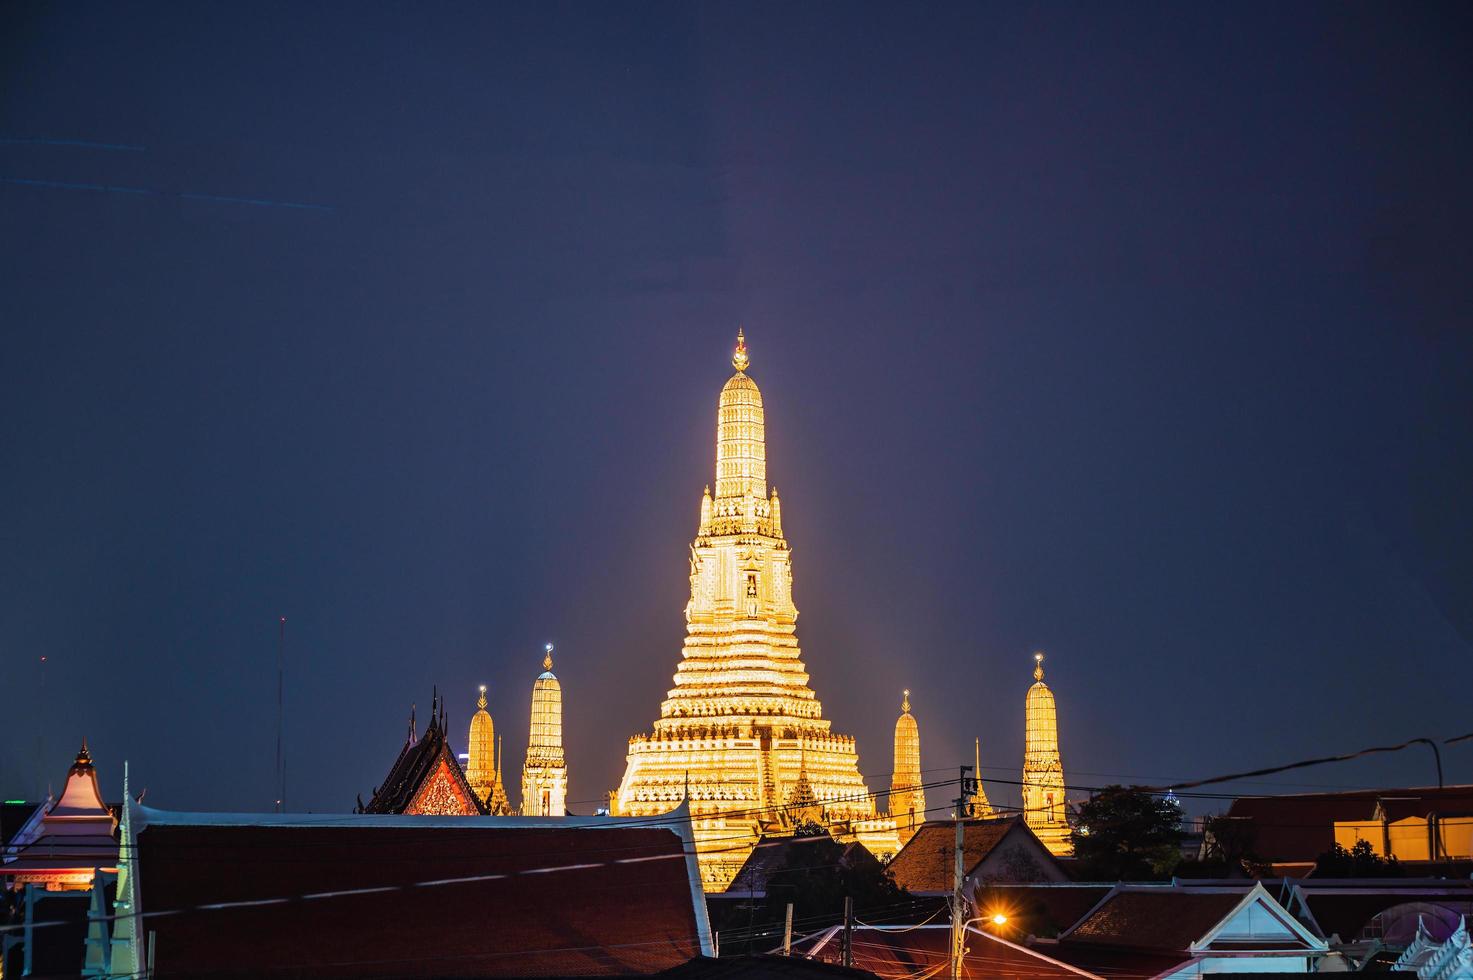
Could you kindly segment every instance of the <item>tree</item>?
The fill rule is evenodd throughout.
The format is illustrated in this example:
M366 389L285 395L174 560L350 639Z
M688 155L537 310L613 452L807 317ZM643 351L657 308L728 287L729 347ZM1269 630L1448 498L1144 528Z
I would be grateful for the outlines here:
M909 901L910 895L863 845L837 842L820 825L800 825L790 845L781 848L782 857L764 871L761 886L766 894L751 903L740 903L741 889L727 893L736 901L719 903L733 907L717 910L712 926L722 931L722 951L745 952L768 952L780 943L787 904L793 903L795 921L812 926L837 924L843 921L845 898L851 898L857 917L868 913L892 915ZM777 848L783 841L779 839L765 842Z
M1134 788L1114 785L1105 788L1079 808L1077 829L1072 833L1073 849L1083 877L1095 880L1160 880L1168 877L1181 859L1180 849L1182 812L1179 803Z
M1363 839L1358 839L1349 851L1336 841L1330 850L1320 855L1316 862L1314 877L1329 878L1366 878L1399 877L1403 872L1396 857L1383 858L1376 854L1371 843Z
M1203 854L1199 860L1186 859L1172 872L1178 878L1241 878L1251 873L1249 866L1257 863L1254 848L1256 834L1253 820L1224 814L1207 818L1204 823Z

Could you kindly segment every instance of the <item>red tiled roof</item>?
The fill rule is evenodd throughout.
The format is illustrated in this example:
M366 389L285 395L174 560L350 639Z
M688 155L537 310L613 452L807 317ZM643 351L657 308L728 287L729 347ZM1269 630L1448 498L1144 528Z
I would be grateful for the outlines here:
M1242 901L1244 893L1238 891L1210 892L1161 887L1136 890L1119 890L1063 936L1060 945L1100 945L1177 953L1185 951L1221 921Z
M842 978L846 980L873 980L874 973L796 956L787 957L763 954L714 958L700 957L656 975L667 980L740 980L776 977L809 978Z
M571 826L514 824L498 828L496 818L341 818L330 827L253 824L181 825L181 814L147 823L138 833L140 900L147 930L157 934L155 977L468 977L641 974L668 969L701 953L696 912L700 883L692 881L682 836L668 827ZM209 910L200 905L285 898L288 902ZM328 896L322 893L383 888L374 894ZM485 875L487 880L441 884L425 883Z
M853 963L856 968L868 971L886 980L912 980L936 970L944 973L949 961L950 926L944 924L910 929L879 929L871 927L856 927L853 937ZM1043 954L969 927L963 964L963 977L991 980L1085 980L1078 971ZM794 945L795 952L833 963L842 962L842 929L834 928Z
M950 891L953 886L955 834L955 823L950 821L933 821L923 824L887 865L897 884L912 892L929 892ZM966 873L970 874L1015 827L1026 833L1027 829L1019 816L965 821L963 829L963 862Z
M1085 944L1076 944L1042 941L1035 941L1031 947L1034 951L1087 972L1112 980L1145 980L1175 971L1194 959L1186 954L1144 952L1102 947Z
M826 836L765 838L757 844L725 891L730 894L764 896L772 875L779 874L786 868L800 868L818 863L831 863L843 868L872 867L877 874L880 869L879 862L865 846L857 842L842 843Z
M1061 883L1057 884L999 884L980 889L974 895L981 913L1002 912L1019 931L1038 936L1053 936L1070 928L1098 904L1112 889L1113 885Z

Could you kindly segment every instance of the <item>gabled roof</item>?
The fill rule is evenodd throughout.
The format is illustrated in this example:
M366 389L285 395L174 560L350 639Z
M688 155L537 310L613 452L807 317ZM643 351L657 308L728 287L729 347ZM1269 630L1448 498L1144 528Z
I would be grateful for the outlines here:
M1226 918L1243 898L1241 892L1192 892L1168 888L1131 889L1117 887L1085 917L1060 936L1060 942L1176 952L1184 952Z
M1172 953L1197 954L1228 951L1243 951L1299 953L1324 952L1326 944L1270 896L1260 883L1247 890L1229 887L1196 888L1173 885L1119 885L1087 915L1060 936L1060 945L1093 946Z
M411 716L407 739L383 784L375 789L372 797L366 805L360 802L359 811L370 814L397 814L431 812L465 815L485 815L487 809L470 785L447 739L448 722L443 704L436 694L432 702L431 720L422 737L416 738L413 712Z
M863 864L879 869L879 862L868 849L856 841L842 843L825 836L763 838L753 849L726 890L726 894L764 898L771 877L786 867L802 867L818 863L837 862L839 866L852 868Z
M923 824L887 865L897 884L914 893L951 892L953 885L954 867L955 825L954 821L929 821ZM1037 839L1021 817L1014 816L963 821L963 866L968 877L1010 835L1026 835L1048 862L1055 863L1055 859Z
M377 815L186 814L136 807L131 811L136 847L140 936L157 936L157 980L237 976L338 978L539 976L648 974L673 967L712 949L687 809L652 819L448 817Z

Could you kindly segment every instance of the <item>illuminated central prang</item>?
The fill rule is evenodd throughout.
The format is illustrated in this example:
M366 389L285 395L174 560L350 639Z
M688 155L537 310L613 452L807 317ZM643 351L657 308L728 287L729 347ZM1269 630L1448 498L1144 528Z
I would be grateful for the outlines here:
M732 361L736 371L721 390L718 407L715 496L708 486L701 500L699 529L690 549L690 599L686 607L687 635L674 681L651 733L630 738L626 772L610 808L618 815L652 816L673 810L689 794L704 884L708 891L724 890L762 833L785 833L801 820L817 818L845 839L856 839L882 855L897 850L895 821L877 816L874 801L860 775L854 739L831 732L802 662L796 636L789 546L783 534L778 493L767 488L764 409L759 388L746 373L750 360L741 332Z

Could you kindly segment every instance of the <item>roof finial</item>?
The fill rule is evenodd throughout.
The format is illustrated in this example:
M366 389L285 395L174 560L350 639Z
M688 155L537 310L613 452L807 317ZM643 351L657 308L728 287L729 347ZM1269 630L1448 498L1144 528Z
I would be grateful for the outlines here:
M749 357L746 350L743 331L739 325L737 344L732 359L733 365L737 371L744 372L749 364Z
M1034 653L1034 658L1036 662L1036 666L1033 675L1036 681L1042 681L1044 675L1044 671L1042 665L1044 658L1044 654L1041 650Z
M907 714L910 710L910 706L909 697L911 693L909 689L904 689L903 693L902 712Z
M484 710L487 706L486 689L487 691L486 685L479 685L479 698L477 704L479 709Z
M554 648L553 644L549 642L545 646L545 655L543 663L544 669L550 671L553 663L552 656L552 652Z

